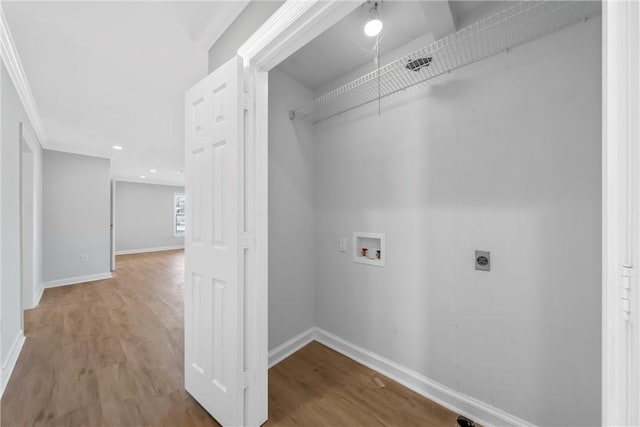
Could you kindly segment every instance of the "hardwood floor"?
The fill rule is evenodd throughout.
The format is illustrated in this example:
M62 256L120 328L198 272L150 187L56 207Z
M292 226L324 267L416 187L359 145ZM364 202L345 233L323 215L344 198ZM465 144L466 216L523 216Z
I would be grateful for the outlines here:
M119 256L113 279L46 290L39 307L25 312L25 331L27 339L11 379L3 396L1 416L2 426L214 426L218 424L183 390L183 251L169 251ZM317 343L312 343L270 370L269 377L269 426L291 425L386 425L455 426L456 415L375 372Z
M322 425L331 426L457 426L455 413L450 411L380 374L316 342L313 342L272 368L269 373L269 425L306 426Z

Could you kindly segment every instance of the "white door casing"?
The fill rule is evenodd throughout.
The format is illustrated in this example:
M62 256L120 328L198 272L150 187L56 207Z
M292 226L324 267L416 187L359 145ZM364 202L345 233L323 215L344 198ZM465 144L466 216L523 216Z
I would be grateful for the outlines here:
M115 202L116 192L116 180L111 180L110 185L110 271L115 271L116 265L116 252L115 243L116 237L115 220L116 200Z
M636 1L608 1L603 4L603 234L603 261L602 358L602 426L640 426L640 300L637 295L640 284L638 269L640 261L640 149L638 142L640 133L638 120L640 109L640 86L638 80L640 68L640 7Z
M241 238L244 234L244 155L241 64L239 58L233 58L204 79L187 92L185 107L186 146L185 159L185 209L187 226L185 236L185 388L221 425L244 425L244 259Z
M271 69L357 8L364 0L345 1L341 0L287 0L238 50L238 55L244 59L245 90L250 93L246 107L246 139L245 143L246 173L246 228L251 246L246 253L246 355L248 387L246 391L245 418L246 425L259 425L267 421L268 407L268 135L268 74Z

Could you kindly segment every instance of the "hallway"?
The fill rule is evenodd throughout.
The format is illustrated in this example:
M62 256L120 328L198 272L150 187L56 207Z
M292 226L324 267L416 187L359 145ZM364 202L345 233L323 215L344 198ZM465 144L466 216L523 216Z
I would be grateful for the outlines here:
M162 252L119 256L113 279L46 290L38 307L25 312L26 342L2 401L2 426L214 426L218 424L183 389L183 312L182 291L184 251ZM269 406L269 425L417 425L424 426L455 425L456 415L377 373L315 342L270 369ZM380 378L386 387L380 387L373 378Z
M27 340L2 401L2 426L53 425L92 426L107 425L217 425L213 420L183 389L183 338L182 313L183 251L118 256L114 279L45 290L39 307L25 312L25 333Z

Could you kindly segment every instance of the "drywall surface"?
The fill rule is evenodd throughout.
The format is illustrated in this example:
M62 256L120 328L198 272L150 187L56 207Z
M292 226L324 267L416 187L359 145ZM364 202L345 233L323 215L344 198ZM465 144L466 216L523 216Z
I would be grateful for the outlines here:
M48 282L100 274L108 274L110 270L110 160L100 158L47 150L43 150L43 175L44 179L43 204L44 219L43 224L43 281ZM81 262L81 255L87 255L87 262Z
M174 193L184 193L184 187L138 183L118 181L116 185L115 200L115 222L116 252L123 251L130 251L170 247L184 246L184 236L176 237L173 229Z
M319 327L418 372L439 383L539 425L600 425L601 373L601 21L599 17L454 72L426 86L383 101L380 117L377 103L338 116L315 125L316 235L313 245L316 264L316 320ZM351 233L357 231L386 234L386 268L352 263ZM475 249L491 251L491 272L474 271ZM338 238L346 236L350 252L337 252Z
M315 224L313 176L313 145L312 126L305 121L289 121L288 112L292 105L301 105L313 99L312 92L278 70L272 70L269 74L269 92L278 95L269 97L269 350L274 348L314 325Z
M265 1L252 1L243 11L209 50L209 73L213 72L217 68L235 56L239 47L285 2L267 0Z
M22 106L9 76L3 63L1 81L2 86L1 91L2 138L1 143L1 206L2 210L1 219L2 224L1 235L1 268L2 338L2 364L6 362L14 342L22 333L22 317L20 255L20 172L19 166L20 158L20 136L19 125Z
M1 361L4 366L16 342L23 335L21 289L21 260L20 241L21 237L20 220L20 123L23 123L24 130L30 136L35 134L15 88L3 63L1 79L1 134L0 173L1 211L0 264L1 284L0 295L2 319L1 340ZM39 284L40 276L41 248L41 225L42 217L41 202L42 198L41 149L38 140L30 139L33 146L33 166L35 170L35 195L33 209L36 222L36 234L34 238L33 256L35 257L34 281Z

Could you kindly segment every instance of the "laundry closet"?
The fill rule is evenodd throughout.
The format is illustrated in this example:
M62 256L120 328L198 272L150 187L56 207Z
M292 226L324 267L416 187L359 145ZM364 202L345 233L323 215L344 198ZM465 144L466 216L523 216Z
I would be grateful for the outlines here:
M593 1L543 2L367 2L269 72L269 364L277 363L300 343L314 338L375 367L388 366L403 374L395 378L450 406L472 403L536 425L595 425L600 423L601 363L601 166L602 114L601 3ZM376 17L383 24L379 35L367 36L362 27Z

